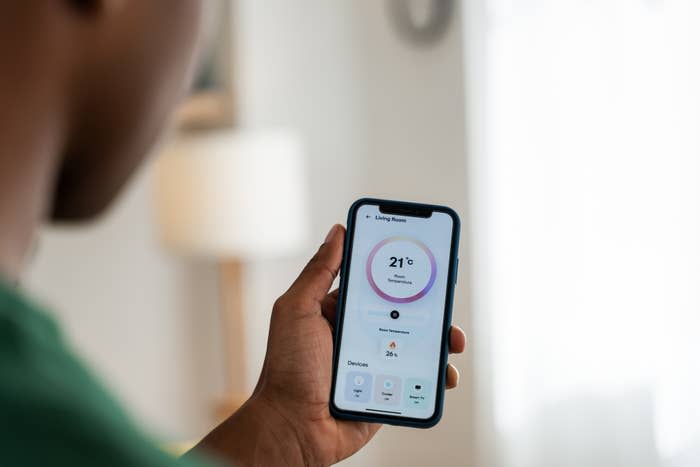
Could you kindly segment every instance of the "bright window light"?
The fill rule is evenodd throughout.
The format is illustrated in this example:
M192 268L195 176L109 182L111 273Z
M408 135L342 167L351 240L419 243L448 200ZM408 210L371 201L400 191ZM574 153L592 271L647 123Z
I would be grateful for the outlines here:
M475 155L474 242L477 313L488 318L489 350L496 427L506 444L505 464L517 466L698 465L700 448L700 2L688 0L487 0L484 46L483 151Z

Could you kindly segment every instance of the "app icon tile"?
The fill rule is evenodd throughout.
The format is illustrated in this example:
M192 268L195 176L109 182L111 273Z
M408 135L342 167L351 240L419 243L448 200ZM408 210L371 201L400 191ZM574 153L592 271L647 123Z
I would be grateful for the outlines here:
M394 405L398 405L401 394L401 380L398 376L384 375L378 375L375 382L374 397L374 401L379 404Z
M414 378L408 378L406 381L406 389L404 399L404 405L409 408L426 408L428 403L432 398L432 384L426 380Z
M358 402L369 402L372 385L372 376L370 373L362 372L349 372L346 377L345 388L345 398L347 401Z

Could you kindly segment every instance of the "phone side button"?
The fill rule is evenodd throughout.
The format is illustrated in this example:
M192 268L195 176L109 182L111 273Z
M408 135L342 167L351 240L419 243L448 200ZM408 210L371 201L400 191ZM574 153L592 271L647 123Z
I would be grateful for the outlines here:
M456 261L455 273L454 284L456 285L458 280L459 270L459 261L460 263L459 256Z

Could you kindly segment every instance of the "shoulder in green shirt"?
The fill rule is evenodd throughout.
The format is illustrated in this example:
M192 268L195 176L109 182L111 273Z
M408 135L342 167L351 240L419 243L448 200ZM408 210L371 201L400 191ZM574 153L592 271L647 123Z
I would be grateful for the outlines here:
M121 467L162 466L193 466L192 460L177 459L166 454L137 429L118 405L102 387L84 365L68 348L55 322L47 315L7 286L0 284L0 465L4 467L19 466L117 466Z

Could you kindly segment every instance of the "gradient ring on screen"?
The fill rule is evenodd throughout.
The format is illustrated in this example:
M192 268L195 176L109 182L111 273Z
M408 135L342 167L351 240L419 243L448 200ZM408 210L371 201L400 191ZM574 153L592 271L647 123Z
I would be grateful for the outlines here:
M411 303L425 296L433 286L435 282L437 274L437 267L435 257L428 247L423 243L415 239L401 236L393 236L383 240L373 247L368 257L366 265L366 274L368 282L377 295L386 300L393 303ZM372 264L378 252L385 246L395 242L408 242L413 244L424 252L430 264L431 269L429 278L425 286L416 294L406 297L399 297L391 295L380 288L375 280L372 271Z

